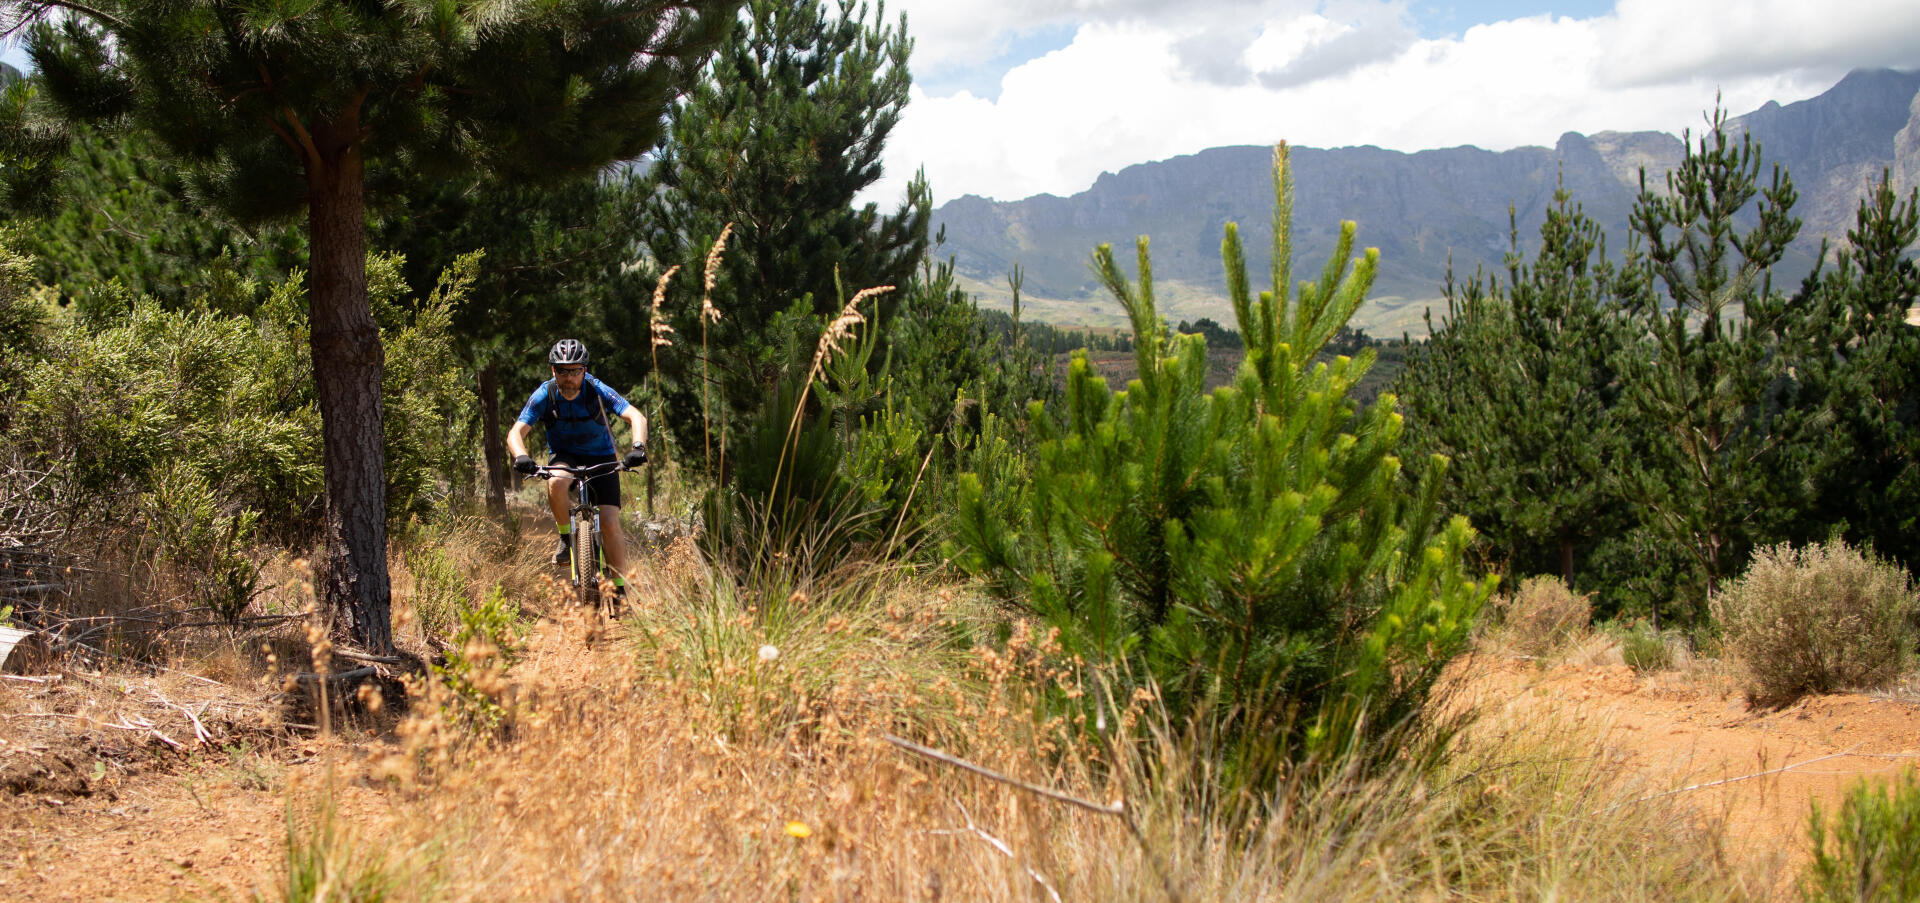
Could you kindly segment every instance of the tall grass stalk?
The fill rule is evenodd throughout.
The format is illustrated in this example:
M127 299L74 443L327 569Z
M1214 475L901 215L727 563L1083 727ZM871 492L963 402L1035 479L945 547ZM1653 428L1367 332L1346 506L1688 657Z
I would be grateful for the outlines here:
M658 352L661 347L672 347L671 336L675 331L661 315L667 288L671 280L681 268L678 264L665 271L657 281L649 309L650 337L649 349L651 366L648 376L648 393L653 409L654 422L660 422L660 405ZM654 455L659 459L646 473L646 501L649 517L655 512L655 497L658 480L658 469L666 462L666 442L657 443Z
M728 222L708 252L704 269L702 307L698 318L701 325L701 394L707 473L715 474L712 444L712 418L709 396L711 379L709 369L710 360L708 324L722 319L722 312L712 304L712 294L716 285L724 252L734 224ZM724 466L724 432L722 442L722 463Z

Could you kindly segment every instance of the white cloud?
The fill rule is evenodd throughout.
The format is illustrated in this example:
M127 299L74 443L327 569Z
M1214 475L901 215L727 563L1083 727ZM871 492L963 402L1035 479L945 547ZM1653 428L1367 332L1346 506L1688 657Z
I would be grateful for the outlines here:
M1362 0L1319 4L1297 0L1218 0L1210 4L1156 4L1132 0L981 0L968 4L908 2L918 69L925 55L957 53L973 39L964 30L940 35L927 20L1019 12L1021 22L1080 20L1071 45L1010 69L993 103L964 93L938 99L917 93L888 146L888 179L868 196L892 202L916 168L925 166L938 202L969 193L1004 199L1082 191L1103 171L1221 145L1289 142L1316 147L1370 144L1407 151L1471 143L1491 149L1551 143L1566 131L1678 130L1698 125L1717 92L1736 115L1772 99L1787 103L1823 91L1848 69L1865 66L1920 67L1920 5L1907 0L1858 0L1821 4L1790 0L1722 0L1673 4L1664 0L1620 0L1613 15L1581 20L1544 15L1472 27L1456 37L1415 40L1401 4Z

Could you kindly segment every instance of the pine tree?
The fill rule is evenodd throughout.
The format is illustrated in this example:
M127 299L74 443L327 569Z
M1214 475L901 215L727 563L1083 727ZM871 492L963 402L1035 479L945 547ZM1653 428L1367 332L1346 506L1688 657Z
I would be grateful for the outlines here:
M1803 430L1811 440L1784 451L1799 460L1798 467L1816 475L1819 497L1792 539L1804 542L1824 539L1827 530L1843 526L1849 536L1912 568L1920 565L1920 341L1920 331L1906 321L1912 306L1920 302L1920 270L1907 252L1920 238L1920 193L1900 199L1884 175L1860 205L1854 227L1835 256L1833 267L1811 275L1787 313L1782 352L1792 361L1782 408L1804 420L1811 409L1816 426L1831 421L1832 430Z
M1378 262L1377 250L1350 262L1356 226L1348 222L1320 278L1293 288L1291 274L1291 183L1284 147L1277 153L1272 289L1252 296L1236 226L1229 223L1223 249L1231 299L1246 350L1236 384L1207 393L1205 338L1169 334L1157 313L1147 240L1139 240L1137 282L1124 276L1106 245L1096 251L1094 269L1130 316L1139 377L1115 394L1076 352L1059 412L1036 407L1030 423L1039 435L1030 485L988 487L971 475L964 477L957 526L964 544L956 561L987 580L1001 599L1058 629L1066 652L1102 666L1113 680L1150 683L1176 719L1208 738L1234 788L1259 793L1295 761L1385 754L1381 739L1415 722L1439 669L1462 648L1488 586L1470 582L1461 561L1472 534L1463 518L1438 526L1435 515L1442 462L1418 491L1408 492L1397 455L1403 424L1390 395L1361 411L1348 394L1373 361L1371 352L1312 363L1362 302Z
M1649 444L1637 466L1620 471L1622 487L1657 533L1692 557L1705 586L1688 594L1691 618L1722 579L1744 566L1748 550L1806 503L1807 475L1790 470L1777 450L1797 439L1772 427L1787 425L1764 405L1782 360L1775 348L1782 307L1771 283L1771 271L1799 231L1800 222L1790 214L1796 195L1790 178L1776 166L1769 186L1762 189L1760 149L1744 134L1736 143L1726 130L1724 112L1715 111L1710 130L1667 177L1663 193L1643 185L1630 221L1647 248L1646 262L1665 298L1652 293L1634 312L1645 346L1624 357L1625 406ZM1819 425L1803 418L1802 432Z
M1463 285L1446 284L1447 317L1425 344L1395 385L1407 403L1413 445L1452 459L1447 505L1470 518L1498 559L1516 573L1555 571L1572 584L1576 553L1622 527L1625 516L1609 475L1613 468L1625 465L1623 425L1614 412L1620 390L1616 365L1629 340L1627 309L1641 303L1648 286L1631 253L1625 267L1608 262L1603 232L1562 188L1540 229L1540 251L1530 260L1520 252L1516 226L1512 234L1505 283L1477 275Z
M324 598L348 637L378 651L391 648L383 488L381 381L383 353L367 300L365 205L385 180L431 179L476 170L535 182L637 156L657 139L661 113L731 25L737 4L720 0L566 0L537 4L405 1L376 4L328 0L274 6L230 0L102 0L89 4L37 0L9 4L18 21L32 21L28 47L50 117L10 111L5 124L21 128L48 121L102 121L150 131L169 154L187 165L196 195L245 221L305 215L310 255L311 340L324 435L327 496Z
M910 81L905 20L886 25L883 9L843 0L836 4L752 0L726 48L716 56L700 85L671 113L672 127L650 172L659 186L649 210L652 255L660 268L680 264L679 295L700 297L705 252L727 223L734 225L714 302L725 318L711 325L710 371L723 390L719 406L746 414L772 395L775 381L808 363L783 359L776 320L804 299L804 313L830 320L842 294L877 285L906 285L926 248L930 198L924 183L917 181L896 213L884 216L873 202L854 207L854 198L880 177L882 150L908 98ZM686 354L661 360L678 378L671 420L690 447L698 444L704 422L697 385L702 369ZM695 309L680 309L673 324L681 336L700 335ZM886 319L895 300L882 296L880 315Z
M61 163L59 208L23 224L24 248L35 257L40 280L59 287L63 299L91 315L119 313L131 297L146 295L171 308L218 292L214 283L252 281L261 286L276 283L308 257L303 233L278 222L245 227L196 202L180 169L159 153L152 136L137 132L118 133L83 127L75 130L69 152ZM228 313L248 314L260 297L230 298L242 306Z

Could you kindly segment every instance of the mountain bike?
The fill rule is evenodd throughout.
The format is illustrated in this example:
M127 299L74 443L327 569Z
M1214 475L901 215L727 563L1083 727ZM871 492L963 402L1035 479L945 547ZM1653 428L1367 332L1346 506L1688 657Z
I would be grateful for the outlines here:
M543 480L565 475L573 478L568 490L571 537L570 582L578 604L599 606L603 604L600 583L602 574L607 568L604 549L601 543L600 514L593 500L589 482L593 478L624 469L620 460L581 467L556 464L538 466L534 475Z

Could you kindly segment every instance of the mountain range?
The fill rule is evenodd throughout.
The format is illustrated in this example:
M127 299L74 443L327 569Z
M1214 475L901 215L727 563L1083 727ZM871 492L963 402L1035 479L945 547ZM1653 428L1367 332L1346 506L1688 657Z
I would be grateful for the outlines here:
M1426 333L1422 315L1431 305L1439 316L1441 289L1449 264L1461 279L1479 269L1498 270L1509 247L1509 205L1515 214L1523 250L1532 246L1559 184L1605 228L1614 255L1624 246L1642 171L1656 190L1685 154L1681 137L1657 131L1562 135L1553 147L1522 147L1496 153L1469 146L1407 153L1368 146L1331 149L1292 148L1296 274L1316 274L1330 252L1341 220L1358 222L1358 244L1381 249L1381 272L1355 324L1380 337ZM1232 326L1219 250L1225 222L1238 222L1256 287L1264 283L1271 240L1271 147L1238 146L1216 148L1101 175L1089 189L1069 197L1041 195L1006 203L968 195L942 204L932 217L964 283L989 308L1011 305L1006 276L1017 262L1023 272L1023 316L1058 324L1119 326L1125 317L1092 276L1087 264L1094 246L1111 242L1131 272L1135 237L1149 234L1161 313L1171 321L1209 317ZM1851 225L1860 197L1888 169L1903 192L1920 182L1920 73L1859 69L1817 97L1783 106L1773 102L1728 122L1758 141L1767 170L1777 163L1792 175L1804 229L1775 281L1790 286L1812 268L1823 236L1839 240Z

